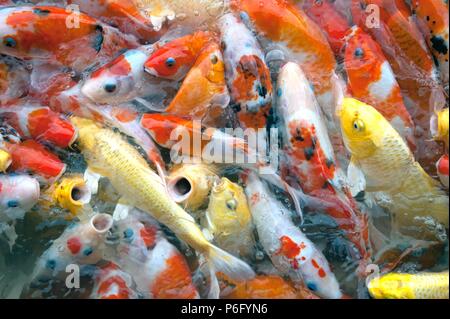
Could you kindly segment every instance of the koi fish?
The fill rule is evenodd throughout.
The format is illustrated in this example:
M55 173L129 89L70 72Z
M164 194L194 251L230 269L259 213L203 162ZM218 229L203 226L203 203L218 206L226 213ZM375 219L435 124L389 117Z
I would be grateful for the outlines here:
M224 108L228 106L230 99L225 79L225 68L223 58L218 44L213 42L203 49L196 62L185 78L177 94L165 111L170 114L183 117L188 116L194 119L203 120L206 122L212 121L220 115Z
M251 214L248 205L243 188L237 184L232 182L226 178L222 178L219 183L216 183L211 192L208 209L205 214L204 231L218 246L236 256L248 259L253 259L255 255L255 240L253 234L253 227Z
M344 64L348 79L349 88L353 96L358 99L375 107L391 124L408 143L415 147L414 128L414 123L404 103L400 87L397 82L394 73L381 48L371 37L358 27L354 25L346 39L346 43Z
M356 246L360 258L364 260L370 257L370 248L368 242L368 232L366 216L360 212L356 203L350 193L344 174L339 167L327 131L320 108L305 76L300 67L294 63L288 63L281 70L278 80L277 95L278 99L277 111L285 128L285 150L288 157L289 172L284 174L295 177L294 183L298 184L305 193L318 198L324 203L324 209L326 213L336 220L340 228L344 230L347 237Z
M130 1L110 0L102 1L98 0L94 1L88 0L68 0L67 4L71 4L78 5L80 10L81 11L102 21L105 23L118 28L122 32L126 34L131 34L138 38L143 43L149 43L157 41L165 31L165 28L157 28L153 26L151 20L144 15L142 13L137 4L137 1Z
M0 9L0 38L2 42L0 46L0 53L10 55L20 59L36 59L46 61L55 61L64 66L69 67L77 71L82 71L93 63L117 54L121 49L137 47L138 45L134 37L124 35L112 27L107 26L92 18L82 13L75 13L69 12L62 8L51 6L17 6ZM54 33L57 29L65 32Z
M448 89L449 81L449 21L448 4L441 0L433 0L429 1L419 0L411 0L411 6L418 25L427 42L430 49L436 59L442 84Z
M144 65L146 72L154 76L165 79L177 81L182 80L193 66L203 48L210 42L213 41L213 36L210 32L199 31L173 40L155 49Z
M448 189L449 189L449 156L447 155L443 155L436 165L437 165L437 170L439 178L442 184Z
M95 274L93 291L91 297L93 299L137 299L137 294L132 288L134 284L130 275L121 270L118 266L113 263L109 263L104 266L99 268Z
M117 223L117 232L120 233L121 241L118 247L118 262L124 270L131 274L136 284L136 289L141 293L153 299L195 299L199 298L197 290L193 284L192 279L191 272L185 259L174 245L168 242L161 231L157 222L150 218L142 218L139 213L134 210L125 219L121 220Z
M12 162L10 168L11 171L18 172L28 172L36 175L45 182L51 182L59 179L64 173L66 169L66 165L55 155L49 151L44 146L33 140L27 140L18 144L10 143L5 143L6 149L11 155Z
M260 36L260 41L266 52L274 50L279 50L285 54L285 60L299 63L310 81L319 102L326 116L330 119L334 115L333 110L336 103L332 82L336 66L336 62L333 53L327 40L317 24L308 17L305 12L298 8L293 3L282 0L273 0L265 1L263 7L260 0L233 0L231 6L236 13L243 13L251 23Z
M118 134L110 130L99 127L94 121L73 117L72 122L79 130L78 143L90 169L96 173L108 178L115 189L130 205L142 210L170 228L179 238L205 256L214 271L221 272L237 280L243 280L254 276L254 272L247 264L225 252L207 241L191 216L170 198L160 177L153 172L138 152Z
M34 207L40 196L40 189L39 182L35 179L26 175L0 175L0 220L6 217L10 220L20 219L24 217L24 215Z
M404 235L410 235L418 239L440 239L440 224L447 228L449 216L448 212L449 198L440 188L437 182L431 178L415 160L411 152L400 136L390 124L375 108L354 99L346 98L339 113L345 144L352 157L351 162L354 173L348 176L359 176L361 180L353 183L364 183L366 194L371 194L376 203L390 212L394 220L394 228Z
M449 271L445 271L440 273L419 273L415 274L399 273L390 273L374 279L369 282L368 289L371 296L376 299L449 299Z
M219 28L220 26L227 81L234 107L237 111L237 115L242 128L266 128L267 124L267 118L270 110L272 94L272 86L270 72L265 62L264 54L257 40L252 33L239 18L235 17L231 12L219 18Z
M113 220L111 216L107 214L96 214L90 219L84 222L80 222L74 223L67 228L60 237L55 240L39 259L33 271L31 278L33 284L48 282L55 278L66 278L66 268L69 264L86 265L94 265L103 259L105 248L106 235L108 231L112 226Z
M175 90L174 84L170 82L158 79L153 79L146 75L144 71L143 66L153 49L153 46L145 46L140 48L127 51L112 61L93 72L86 81L82 84L81 93L97 104L102 104L117 105L135 100L142 101L141 97L154 96L162 98L167 98L169 89Z
M30 75L24 64L20 61L8 56L0 56L0 107L10 104L22 97L26 96L29 90L29 85Z
M261 244L277 269L282 274L288 276L294 282L305 283L309 290L321 297L332 299L338 299L342 297L339 285L334 275L331 271L327 261L321 252L315 246L300 230L292 221L290 217L290 212L279 202L274 197L263 183L254 174L250 174L246 179L246 193L253 219Z
M431 130L433 137L436 141L440 141L445 143L448 150L449 146L449 108L446 108L440 111L437 111L432 115L430 124Z
M54 112L47 107L40 107L28 105L23 106L17 106L4 109L0 109L0 118L7 122L11 126L22 136L26 138L30 138L40 142L47 142L52 144L57 147L66 148L72 145L76 138L77 132L70 122L65 119L59 114Z
M0 172L6 172L12 161L11 158L11 156L6 150L0 149Z

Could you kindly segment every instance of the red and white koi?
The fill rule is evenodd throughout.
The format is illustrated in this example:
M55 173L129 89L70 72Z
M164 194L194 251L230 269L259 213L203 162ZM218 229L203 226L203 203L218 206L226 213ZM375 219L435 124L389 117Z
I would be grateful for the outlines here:
M376 108L393 126L406 141L408 141L410 146L415 146L414 129L414 123L404 103L402 94L394 73L380 46L374 41L370 35L364 32L361 28L354 26L346 37L346 42L344 64L348 80L349 90L354 97Z
M22 137L34 139L40 142L47 142L55 146L63 148L71 146L75 140L77 136L76 130L70 122L65 119L59 114L54 112L47 107L41 107L29 105L25 105L23 106L16 106L0 109L0 119L5 121L17 131Z
M323 211L337 221L340 228L344 230L347 237L356 247L363 262L370 256L366 218L359 210L356 203L350 193L345 175L339 167L334 152L322 115L321 111L304 73L298 65L290 62L283 67L279 74L277 92L277 113L281 118L285 142L285 151L287 155L287 161L285 176L286 180L292 179L291 184L299 185L306 194L320 199L323 203Z
M99 267L95 274L93 291L91 295L91 299L137 299L137 294L132 288L134 284L130 275L121 270L118 266L113 263L109 263L103 267Z
M293 282L304 282L309 289L320 297L334 299L342 298L342 292L340 291L339 284L331 270L325 257L291 220L290 213L280 202L276 200L259 178L255 174L250 174L246 179L246 193L255 226L261 243L265 251L271 259L274 265L281 274L289 276Z
M219 19L219 23L226 73L226 77L234 106L237 110L237 114L241 127L257 129L260 128L266 128L267 117L271 106L272 94L272 87L270 71L265 63L265 59L264 54L256 38L243 22L232 13L228 13Z
M48 62L56 62L63 66L72 68L77 71L82 71L95 62L101 62L111 56L115 55L123 49L137 47L138 44L134 37L122 34L117 30L98 21L81 12L71 12L55 6L17 6L0 9L0 53L10 55L22 59L35 59Z
M437 167L437 172L440 180L443 185L448 189L449 189L449 157L446 153L446 155L443 155L437 163L436 165Z
M21 219L38 201L40 194L40 186L38 180L26 175L0 175L0 222L5 219L10 220Z

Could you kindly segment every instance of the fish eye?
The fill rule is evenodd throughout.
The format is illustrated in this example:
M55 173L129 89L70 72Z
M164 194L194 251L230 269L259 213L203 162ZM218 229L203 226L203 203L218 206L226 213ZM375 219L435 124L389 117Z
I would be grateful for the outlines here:
M213 54L211 57L211 61L213 65L217 64L218 63L218 59L217 55Z
M358 47L359 48L356 48L354 52L354 56L357 58L362 58L364 55L364 50L362 48Z
M237 205L237 201L234 199L230 199L232 200L228 200L226 203L227 208L234 211L235 209L236 211Z
M322 0L315 0L314 3L314 5L319 6L320 6L324 3L323 2Z
M166 61L165 63L167 67L172 67L176 64L176 60L172 57L169 57Z
M4 37L3 42L3 44L7 47L11 48L15 48L17 44L17 43L14 38L7 36L8 37Z
M115 84L109 83L104 86L104 90L109 93L113 93L117 88L117 85Z
M361 132L365 130L365 125L363 121L359 119L356 119L353 123L353 129L359 132Z

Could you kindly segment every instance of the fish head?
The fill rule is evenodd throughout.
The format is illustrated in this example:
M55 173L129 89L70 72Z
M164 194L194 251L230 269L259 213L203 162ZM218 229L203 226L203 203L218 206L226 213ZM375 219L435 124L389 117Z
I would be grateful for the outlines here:
M193 68L198 68L203 76L205 76L211 83L218 84L225 84L225 66L222 54L219 46L217 42L213 42L205 47Z
M219 183L214 186L211 192L210 201L208 208L208 216L210 221L219 232L223 226L232 225L236 227L242 227L248 225L251 221L251 216L246 197L242 187L226 178L222 178Z
M365 157L369 156L379 148L383 135L388 123L385 119L376 109L371 106L352 98L345 98L338 113L339 117L345 145L352 155L358 157Z
M40 186L37 180L31 177L24 175L12 175L10 176L0 176L0 211L12 219L22 218L24 214L32 208L38 201L40 194Z
M55 200L61 207L70 211L74 216L81 212L83 206L89 203L91 199L91 192L84 179L82 176L75 175L65 177L60 180L53 191L52 196Z
M24 35L19 31L23 28L29 28L32 30L33 17L30 9L25 6L23 10L19 10L13 7L5 7L0 9L0 53L3 54L16 57L23 57L29 49L29 43L26 43Z

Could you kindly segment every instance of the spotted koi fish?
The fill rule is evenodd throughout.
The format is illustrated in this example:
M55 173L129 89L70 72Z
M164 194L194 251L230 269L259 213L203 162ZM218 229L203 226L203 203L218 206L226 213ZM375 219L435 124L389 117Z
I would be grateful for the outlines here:
M66 169L66 165L55 155L46 149L44 146L33 140L27 140L18 144L5 142L6 150L10 153L12 162L9 169L14 172L25 172L34 174L44 182L51 182L60 178Z
M212 42L203 49L196 62L185 78L177 94L165 111L170 114L180 116L188 116L198 120L202 120L206 123L214 123L215 119L219 117L224 108L228 106L230 99L225 79L225 66L220 48L217 43Z
M436 60L440 71L440 76L442 83L448 90L449 80L449 21L448 2L447 4L442 0L433 0L429 1L421 0L411 0L411 6L416 18L417 23L424 36L427 41L428 45Z
M327 39L317 24L308 17L305 12L298 8L292 2L281 0L274 0L264 1L264 5L258 0L233 0L230 5L234 11L243 14L260 36L260 41L266 52L277 50L281 51L285 56L285 60L297 62L301 65L313 87L318 100L327 117L331 119L335 103L332 80L336 66L336 61Z
M154 299L195 299L199 298L198 292L193 284L190 270L186 261L177 248L167 241L160 229L156 221L141 214L137 214L133 210L126 219L121 220L117 224L117 230L121 237L121 242L118 248L118 261L124 270L132 275L137 286L137 290L148 297Z
M63 148L70 147L77 137L77 131L70 122L66 120L59 114L54 112L47 107L27 106L17 106L4 109L0 109L0 119L5 121L17 131L22 137L33 139L40 142L47 142L55 146Z
M443 155L436 165L437 165L437 170L439 178L442 184L448 189L449 189L449 156L447 155Z
M14 104L16 100L28 94L29 89L29 85L30 75L25 66L22 62L11 57L5 56L0 56L0 108L9 105Z
M109 263L104 266L99 268L96 273L94 280L94 286L93 291L91 297L93 299L137 299L137 293L132 289L133 283L132 279L130 275L122 271L118 266L113 263Z
M257 40L252 33L245 25L242 21L233 14L231 13L222 16L219 20L227 80L234 106L237 110L237 115L242 128L266 128L268 115L271 106L272 90L272 86L270 72L265 62L264 54Z
M415 148L414 127L414 123L404 103L402 94L394 73L381 48L372 38L369 34L365 33L361 28L354 26L346 38L346 43L344 64L348 80L349 89L354 97L371 105L377 109L393 126L399 133L409 144L413 149Z
M210 32L199 31L173 40L155 49L155 50L145 63L145 71L154 76L165 79L179 81L183 79L192 67L197 59L201 51L208 43L212 41L214 37Z
M278 99L277 106L277 111L285 128L285 149L289 166L289 173L285 172L287 181L290 176L294 176L292 183L300 186L306 194L319 198L324 204L323 210L335 220L358 250L359 258L363 261L370 257L367 223L366 217L360 212L347 186L345 177L337 163L333 148L327 132L325 124L322 119L320 108L305 76L300 67L294 63L288 63L281 70L278 81L277 94Z
M48 61L55 61L64 66L69 67L77 71L82 71L88 66L92 65L93 61L98 61L116 55L121 49L137 47L138 45L134 38L123 34L111 27L107 26L96 20L82 13L71 13L62 8L50 6L17 6L0 9L0 38L2 42L0 46L0 53L10 55L22 59L36 59ZM61 31L55 33L55 29Z
M53 279L60 278L65 279L67 275L66 268L69 264L86 265L94 265L104 258L106 234L112 226L113 220L111 216L107 214L96 214L90 219L86 221L71 224L63 233L60 237L56 239L53 243L43 254L39 259L32 274L32 283L46 283Z
M122 32L126 34L131 34L138 38L143 43L150 43L158 40L165 31L165 28L157 28L153 26L151 20L143 14L138 7L136 1L104 0L68 0L66 4L73 4L79 6L80 11L87 13L89 15L101 20L105 23L118 28Z
M266 253L268 254L274 265L281 274L288 276L294 282L302 282L315 294L323 298L338 299L342 297L339 285L324 256L315 246L300 230L291 220L290 213L281 203L277 201L267 188L256 175L250 174L246 179L246 193L255 226L261 243Z

